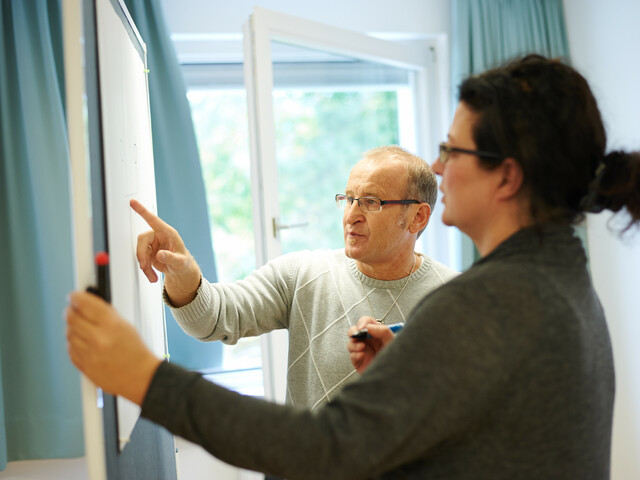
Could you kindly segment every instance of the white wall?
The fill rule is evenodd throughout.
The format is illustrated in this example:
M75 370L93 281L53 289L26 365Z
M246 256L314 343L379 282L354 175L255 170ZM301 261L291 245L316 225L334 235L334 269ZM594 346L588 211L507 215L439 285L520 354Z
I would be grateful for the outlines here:
M242 62L242 27L257 6L283 13L362 33L401 39L450 34L450 9L448 0L396 0L391 10L387 0L328 0L321 2L302 2L298 0L161 0L170 32L181 62L196 63L209 60L235 62Z
M640 479L640 360L640 280L640 233L622 242L607 226L611 214L591 215L587 223L587 236L593 280L607 315L613 344L617 383L612 454L612 480ZM564 0L570 48L574 66L580 70L590 83L601 108L608 134L610 148L618 148L640 150L640 52L640 0Z
M241 31L241 26L252 12L254 5L283 13L297 16L339 27L366 33L385 32L436 33L447 33L449 29L449 0L395 0L391 6L389 0L326 0L317 2L292 0L161 0L171 33L232 33Z

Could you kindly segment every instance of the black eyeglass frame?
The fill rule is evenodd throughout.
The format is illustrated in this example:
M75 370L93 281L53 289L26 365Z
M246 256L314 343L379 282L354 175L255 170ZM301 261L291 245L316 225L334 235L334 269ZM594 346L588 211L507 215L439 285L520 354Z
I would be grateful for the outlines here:
M496 153L477 150L472 150L455 147L450 146L443 142L439 144L439 160L441 164L446 164L449 160L449 156L451 152L455 152L471 154L476 156L481 157L493 158L503 160L504 156Z
M357 202L359 207L365 211L374 212L378 212L382 210L382 206L389 204L418 204L423 203L419 201L414 199L402 200L383 200L377 197L369 196L355 198L345 194L336 194L335 197L336 204L340 209L340 201L345 200L350 205L352 205L354 201ZM363 199L371 199L376 200L379 204L379 210L366 210L366 208L359 202Z

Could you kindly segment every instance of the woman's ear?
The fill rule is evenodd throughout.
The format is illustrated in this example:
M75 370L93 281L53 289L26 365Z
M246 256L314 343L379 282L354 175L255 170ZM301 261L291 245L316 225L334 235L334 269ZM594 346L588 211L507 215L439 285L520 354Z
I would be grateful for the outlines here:
M524 181L524 175L521 165L513 158L509 157L504 160L498 168L500 169L502 175L500 183L498 187L498 198L504 200L509 199L517 195L520 191Z

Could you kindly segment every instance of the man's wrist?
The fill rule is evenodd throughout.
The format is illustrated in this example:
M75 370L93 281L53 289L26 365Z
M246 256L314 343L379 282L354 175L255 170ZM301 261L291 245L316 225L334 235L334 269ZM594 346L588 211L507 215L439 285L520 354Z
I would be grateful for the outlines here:
M163 295L169 305L175 308L179 308L192 302L196 297L199 289L202 283L202 276L199 272L197 284L196 282L194 287L184 289L182 283L178 282L177 285L172 285L173 282L165 281Z

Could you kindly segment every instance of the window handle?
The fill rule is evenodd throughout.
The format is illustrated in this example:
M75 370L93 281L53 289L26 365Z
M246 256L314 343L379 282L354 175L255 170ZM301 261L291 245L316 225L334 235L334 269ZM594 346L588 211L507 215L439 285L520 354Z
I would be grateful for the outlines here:
M309 225L308 221L296 223L288 224L280 224L277 218L272 218L273 232L273 236L276 238L280 230L305 227Z

